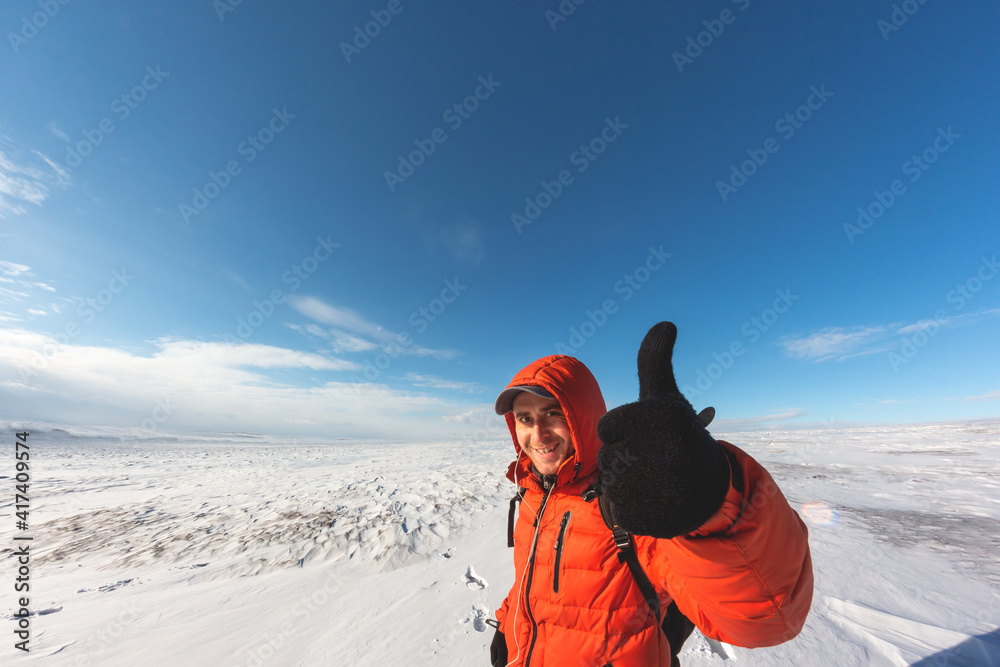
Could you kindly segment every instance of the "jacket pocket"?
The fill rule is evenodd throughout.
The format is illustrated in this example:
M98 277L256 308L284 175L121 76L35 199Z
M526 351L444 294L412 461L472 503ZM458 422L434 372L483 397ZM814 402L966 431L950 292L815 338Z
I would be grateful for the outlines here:
M559 587L559 580L561 557L562 553L569 520L571 515L571 511L567 511L563 516L560 524L558 536L555 547L556 552L555 556L553 572L553 591L558 593Z

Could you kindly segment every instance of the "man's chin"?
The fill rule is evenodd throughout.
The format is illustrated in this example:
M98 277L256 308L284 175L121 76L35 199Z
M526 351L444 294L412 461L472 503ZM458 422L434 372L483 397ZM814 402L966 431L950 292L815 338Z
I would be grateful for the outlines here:
M547 464L541 465L535 464L535 468L539 473L543 475L550 476L556 475L563 461L559 461L558 463L554 464Z

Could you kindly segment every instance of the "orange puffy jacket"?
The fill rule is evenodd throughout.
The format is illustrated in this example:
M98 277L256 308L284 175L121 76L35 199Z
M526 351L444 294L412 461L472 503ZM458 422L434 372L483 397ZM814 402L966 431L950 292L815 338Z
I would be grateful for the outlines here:
M575 452L557 472L555 484L546 491L518 446L512 413L505 415L518 456L506 474L523 491L514 532L515 581L496 616L507 643L509 666L670 666L670 646L626 565L621 562L610 531L602 520L596 500L584 500L585 491L597 480L597 421L607 411L598 384L586 366L574 358L560 355L541 358L518 373L508 386L533 385L544 387L558 399L568 421ZM708 637L743 647L772 646L795 637L803 626L812 601L813 579L806 527L766 471L748 455L729 443L722 442L740 464L744 492L738 492L732 483L720 509L696 532L669 540L635 535L634 542L640 563L656 589L664 611L672 601Z

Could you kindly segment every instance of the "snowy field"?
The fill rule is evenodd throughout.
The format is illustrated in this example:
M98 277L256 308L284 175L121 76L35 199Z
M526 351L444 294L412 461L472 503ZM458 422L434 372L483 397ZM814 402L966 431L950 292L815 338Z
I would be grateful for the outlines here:
M510 443L361 444L349 442L282 442L250 436L211 434L138 441L98 432L39 430L31 434L31 653L15 651L13 430L3 430L10 454L0 468L5 488L0 548L3 552L2 664L199 666L328 665L487 665L492 629L484 623L512 585L513 569L506 541L507 502L514 489L502 475L514 452ZM767 467L809 526L816 578L814 606L802 635L784 646L754 650L726 647L723 657L696 633L684 647L682 665L1000 665L1000 419L976 422L715 435L740 445Z

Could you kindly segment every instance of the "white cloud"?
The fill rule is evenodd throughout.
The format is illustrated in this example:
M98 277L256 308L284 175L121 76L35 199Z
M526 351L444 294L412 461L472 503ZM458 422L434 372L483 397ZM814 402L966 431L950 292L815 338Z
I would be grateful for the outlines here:
M855 357L886 352L896 349L902 337L924 330L936 332L939 328L977 323L983 320L1000 316L1000 309L993 308L947 316L937 319L923 319L910 324L895 323L883 325L844 327L828 327L803 336L784 335L779 341L787 357L818 362L831 360L842 361Z
M22 265L11 262L0 260L0 272L9 277L16 276L29 273L31 267L24 265Z
M342 332L331 330L331 346L335 352L366 352L378 349L377 345L362 338Z
M156 342L162 351L155 356L175 363L235 368L245 367L262 368L308 368L314 370L361 370L361 365L352 362L324 357L319 355L259 344L243 344L211 343L191 341L174 341L167 339L162 339Z
M48 130L55 136L68 143L71 142L70 137L58 127L55 121L51 121L47 126Z
M28 266L7 261L0 260L0 300L0 304L10 305L15 303L20 304L30 299L36 290L40 289L47 292L56 292L55 288L45 282L40 282ZM37 315L44 315L48 312L42 308L42 304L35 304L34 308L26 308L23 314Z
M408 372L404 377L415 386L454 390L470 393L477 393L483 391L483 387L475 383L471 383L449 380L433 375L420 374L412 372Z
M404 354L410 354L422 357L430 357L439 360L449 360L457 357L461 354L459 351L446 349L442 350L427 348L419 346L414 346L403 349Z
M0 330L0 400L6 411L23 419L138 427L153 414L160 400L176 407L161 429L235 430L275 434L302 434L330 437L385 438L454 438L465 433L442 418L456 412L458 406L439 398L394 390L375 383L355 383L342 378L289 380L289 371L335 372L358 368L358 364L330 357L264 345L212 343L165 339L156 341L157 351L146 357L132 350L59 343L49 336L23 330ZM32 375L33 362L38 364L37 373Z
M506 430L505 423L502 417L496 415L492 405L484 404L468 408L466 408L452 414L446 415L442 417L443 421L467 425L481 425L485 426L504 425L504 430Z
M478 445L488 443L501 443L507 446L511 446L511 436L504 418L495 414L494 407L492 403L489 404L480 404L464 408L443 416L442 421L459 425L462 444Z
M50 294L43 297L37 294L38 290L51 293L56 292L55 288L45 282L39 282L28 266L7 261L0 259L0 305L9 307L18 312L0 310L0 322L6 323L31 321L36 318L58 313L63 309L61 305L52 301ZM62 297L62 301L71 301Z
M330 305L314 297L298 296L293 296L288 298L290 305L299 312L315 321L369 337L385 341L396 337L394 335L355 312L347 308Z
M947 323L948 320L937 321L933 319L924 319L909 325L903 326L897 329L895 333L902 336L905 336L913 333L919 331L934 327L943 323Z
M249 294L256 295L256 291L252 289L252 288L242 276L228 269L222 269L223 274Z
M982 309L982 310L949 316L938 319L927 319L921 320L913 324L899 328L896 333L900 335L908 335L920 330L932 330L936 327L944 327L956 325L972 324L985 319L1000 316L1000 309Z
M709 427L711 431L720 432L757 430L762 427L771 428L778 426L785 422L797 419L808 413L798 408L789 408L777 411L770 414L740 419L721 419L713 421Z
M379 349L375 343L349 333L334 329L327 330L315 324L308 324L304 328L297 325L287 325L294 330L311 335L329 342L331 347L335 353L350 352L365 352Z
M5 303L20 302L29 296L30 293L14 289L9 289L4 287L0 287L0 303Z
M884 338L888 329L882 325L872 327L828 327L803 337L783 336L779 341L786 355L792 358L816 361L824 361L836 358L840 360L866 352L865 348ZM866 353L875 352L871 350Z
M965 401L970 402L984 402L1000 400L1000 389L996 390L993 390L977 396L969 396L964 398Z
M0 218L22 214L28 211L28 205L40 206L50 195L52 187L68 183L69 177L64 169L38 151L23 148L17 145L8 136L0 135Z
M296 325L287 325L294 330L321 338L330 342L335 352L368 352L381 349L394 355L410 355L445 360L457 357L460 353L455 350L442 350L423 347L412 342L412 334L409 339L368 320L363 316L350 309L332 305L314 297L292 296L288 300L294 309L312 320L335 327L327 331L315 325L300 327ZM403 340L409 340L409 344L403 344Z

